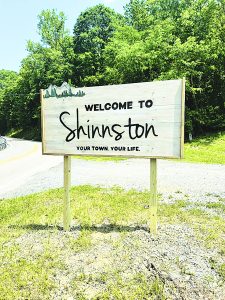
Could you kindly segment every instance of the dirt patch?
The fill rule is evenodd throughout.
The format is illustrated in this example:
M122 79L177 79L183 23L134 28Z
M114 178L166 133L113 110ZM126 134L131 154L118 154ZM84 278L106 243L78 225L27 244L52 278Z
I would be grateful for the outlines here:
M101 225L94 227L90 235L91 243L91 247L76 252L71 245L71 241L76 241L81 234L81 229L77 228L68 233L61 232L57 230L49 231L30 232L18 238L15 243L19 246L19 250L18 255L29 257L34 259L43 252L46 244L54 245L54 251L58 253L58 258L64 267L56 270L52 279L55 283L56 288L52 292L51 299L77 299L77 295L83 294L84 299L93 299L105 291L108 285L113 281L115 276L120 276L125 283L138 274L144 276L149 284L154 280L157 279L162 283L165 295L168 299L183 299L187 300L202 299L208 299L213 300L224 299L225 291L225 287L220 277L212 267L210 261L219 259L219 254L214 250L205 249L201 241L197 240L192 229L183 224L178 225L160 225L157 237L151 236L146 227L142 227L128 226L129 230L120 231L119 227L115 228L108 225Z

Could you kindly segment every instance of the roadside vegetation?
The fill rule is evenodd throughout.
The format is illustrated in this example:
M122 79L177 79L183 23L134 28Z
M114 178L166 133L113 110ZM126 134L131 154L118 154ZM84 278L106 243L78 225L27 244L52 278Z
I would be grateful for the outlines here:
M28 41L27 45L28 55L22 60L20 69L18 73L6 70L0 70L0 126L1 134L5 134L13 129L31 130L37 127L34 137L40 140L40 89L47 89L51 83L60 86L65 81L76 87L117 84L186 78L185 125L186 137L190 132L195 136L208 131L219 131L225 129L224 82L225 69L224 64L225 55L224 50L224 5L223 1L212 0L208 1L196 0L171 1L159 0L131 0L124 8L124 14L119 14L102 4L87 8L74 21L73 33L69 33L65 26L66 17L64 13L49 9L41 11L38 17L37 27L40 38L38 42Z
M82 159L86 160L102 162L110 161L119 162L124 160L128 160L127 159L126 157L112 156L74 156L74 158L78 159Z
M186 143L185 142L184 153L184 161L191 162L205 163L216 164L225 164L225 133L224 131L216 134L208 134L208 135L197 138L190 142Z
M216 134L210 134L203 136L195 138L190 142L186 142L184 145L184 159L177 161L193 162L198 163L221 164L225 164L225 132L223 131ZM119 157L115 156L107 157L83 156L75 156L74 158L80 159L100 161L112 161L119 162L128 158Z
M63 299L70 296L79 299L154 299L168 299L177 296L183 299L196 299L198 292L206 298L215 299L213 295L222 291L225 281L225 245L224 240L225 228L224 221L225 199L217 195L206 195L205 203L193 202L188 195L184 195L180 192L165 198L159 194L159 232L157 238L152 237L149 231L149 192L126 191L117 187L109 189L88 186L72 187L71 197L73 224L71 232L64 232L61 226L63 189L57 189L24 197L0 201L0 299ZM198 265L200 270L196 273L189 267ZM176 268L179 275L178 281L173 273ZM171 250L175 245L176 251ZM188 286L190 280L192 286Z
M202 163L217 164L225 164L225 132L223 131L217 133L213 133L195 138L189 142L185 142L184 147L184 159L177 161L186 162ZM38 128L31 130L23 130L9 131L8 136L12 137L16 137L30 140L34 140L38 132ZM109 157L87 156L74 156L74 158L79 159L91 160L100 162L111 161L118 162L128 159L124 157L114 156Z

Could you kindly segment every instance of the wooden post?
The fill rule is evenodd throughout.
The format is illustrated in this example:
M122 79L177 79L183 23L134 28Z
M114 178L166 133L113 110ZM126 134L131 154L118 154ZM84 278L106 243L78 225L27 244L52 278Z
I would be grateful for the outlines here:
M68 231L70 229L71 223L71 217L70 200L70 196L71 178L71 157L66 155L64 157L64 201L63 220L63 227L65 231Z
M41 110L41 131L42 147L42 155L44 152L45 139L44 132L44 125L45 127L44 120L44 103L43 99L44 99L43 97L44 93L43 89L40 90L40 94Z
M156 158L151 158L150 161L150 218L150 232L155 235L156 233L157 235L157 162Z
M181 97L182 101L181 106L181 148L180 155L182 159L184 156L184 131L185 115L185 77L183 77L182 82L182 93Z

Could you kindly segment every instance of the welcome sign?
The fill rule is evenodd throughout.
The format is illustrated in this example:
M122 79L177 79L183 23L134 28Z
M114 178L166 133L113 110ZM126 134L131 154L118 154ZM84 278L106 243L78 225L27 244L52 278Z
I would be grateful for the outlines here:
M51 86L42 92L42 132L43 154L103 156L145 157L158 158L181 158L182 154L184 134L183 135L184 119L184 84L183 80L170 80L168 81L160 81L119 85L92 87L74 88L65 83L61 87Z

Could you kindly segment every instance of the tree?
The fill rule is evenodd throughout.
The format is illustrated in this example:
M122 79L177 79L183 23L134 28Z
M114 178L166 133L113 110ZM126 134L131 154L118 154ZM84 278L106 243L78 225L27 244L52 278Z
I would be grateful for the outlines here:
M118 25L123 22L123 17L115 12L115 11L101 4L96 6L92 7L81 13L76 22L74 29L74 51L76 55L74 73L75 79L77 85L97 85L103 83L103 78L102 73L104 68L103 51L105 47L114 33Z
M125 9L125 18L103 5L98 5L90 8L80 14L74 27L74 36L70 37L65 27L65 17L63 13L57 14L55 10L42 11L39 17L38 29L41 36L40 43L27 42L28 55L22 62L22 66L18 75L9 74L1 81L1 72L0 73L0 120L6 120L2 123L7 124L8 128L17 126L31 128L40 125L40 113L39 92L40 88L47 88L50 84L59 85L65 81L81 86L86 85L93 85L110 84L171 79L186 77L186 132L196 134L211 130L225 129L225 81L225 27L224 0L131 0ZM10 77L9 82L1 88L2 81L7 82ZM79 90L76 96L82 96Z
M67 81L71 81L72 77L73 62L74 58L73 45L73 39L69 36L64 28L64 24L65 18L63 13L56 14L55 10L50 11L42 11L39 17L39 31L41 34L41 39L42 43L34 43L29 41L27 45L27 49L29 53L27 57L22 60L21 67L17 80L13 87L5 90L4 97L4 101L10 101L10 116L8 119L8 128L37 128L39 129L37 138L40 138L40 97L39 93L41 88L46 88L51 84L61 85L62 82Z
M179 18L181 10L181 2L188 2L187 0L183 1L177 0L131 0L125 7L125 17L128 25L129 25L140 31L151 29L154 27L155 23L158 23L158 21L163 21L167 19L172 23Z
M173 79L186 77L187 86L186 93L186 132L191 132L195 134L203 133L205 131L225 128L225 107L224 103L225 87L224 81L225 71L225 26L224 1L208 0L132 0L126 5L125 14L128 26L119 29L104 50L106 65L104 77L112 83L121 82L147 81L157 79Z
M37 27L38 27L38 31L41 37L41 40L45 46L48 46L55 49L59 49L62 45L64 43L64 39L68 36L68 30L65 29L65 24L66 18L64 13L62 12L56 13L58 12L54 9L51 10L50 9L44 10L39 14L38 18L39 20Z
M125 6L125 15L126 21L129 26L131 26L137 30L140 31L147 29L151 25L153 18L154 17L150 15L148 11L148 2L145 0L132 0L127 4Z
M5 98L5 94L8 89L13 89L16 83L18 76L17 72L6 70L0 70L0 134L4 134L6 130L9 122L11 111L11 102L10 98Z
M118 29L114 36L105 48L104 54L106 63L105 78L111 82L109 83L127 83L143 81L149 81L158 78L161 74L163 72L169 68L169 62L168 58L171 48L173 45L175 38L173 34L173 26L166 20L160 22L153 27L143 31L138 30L130 26L125 26Z

